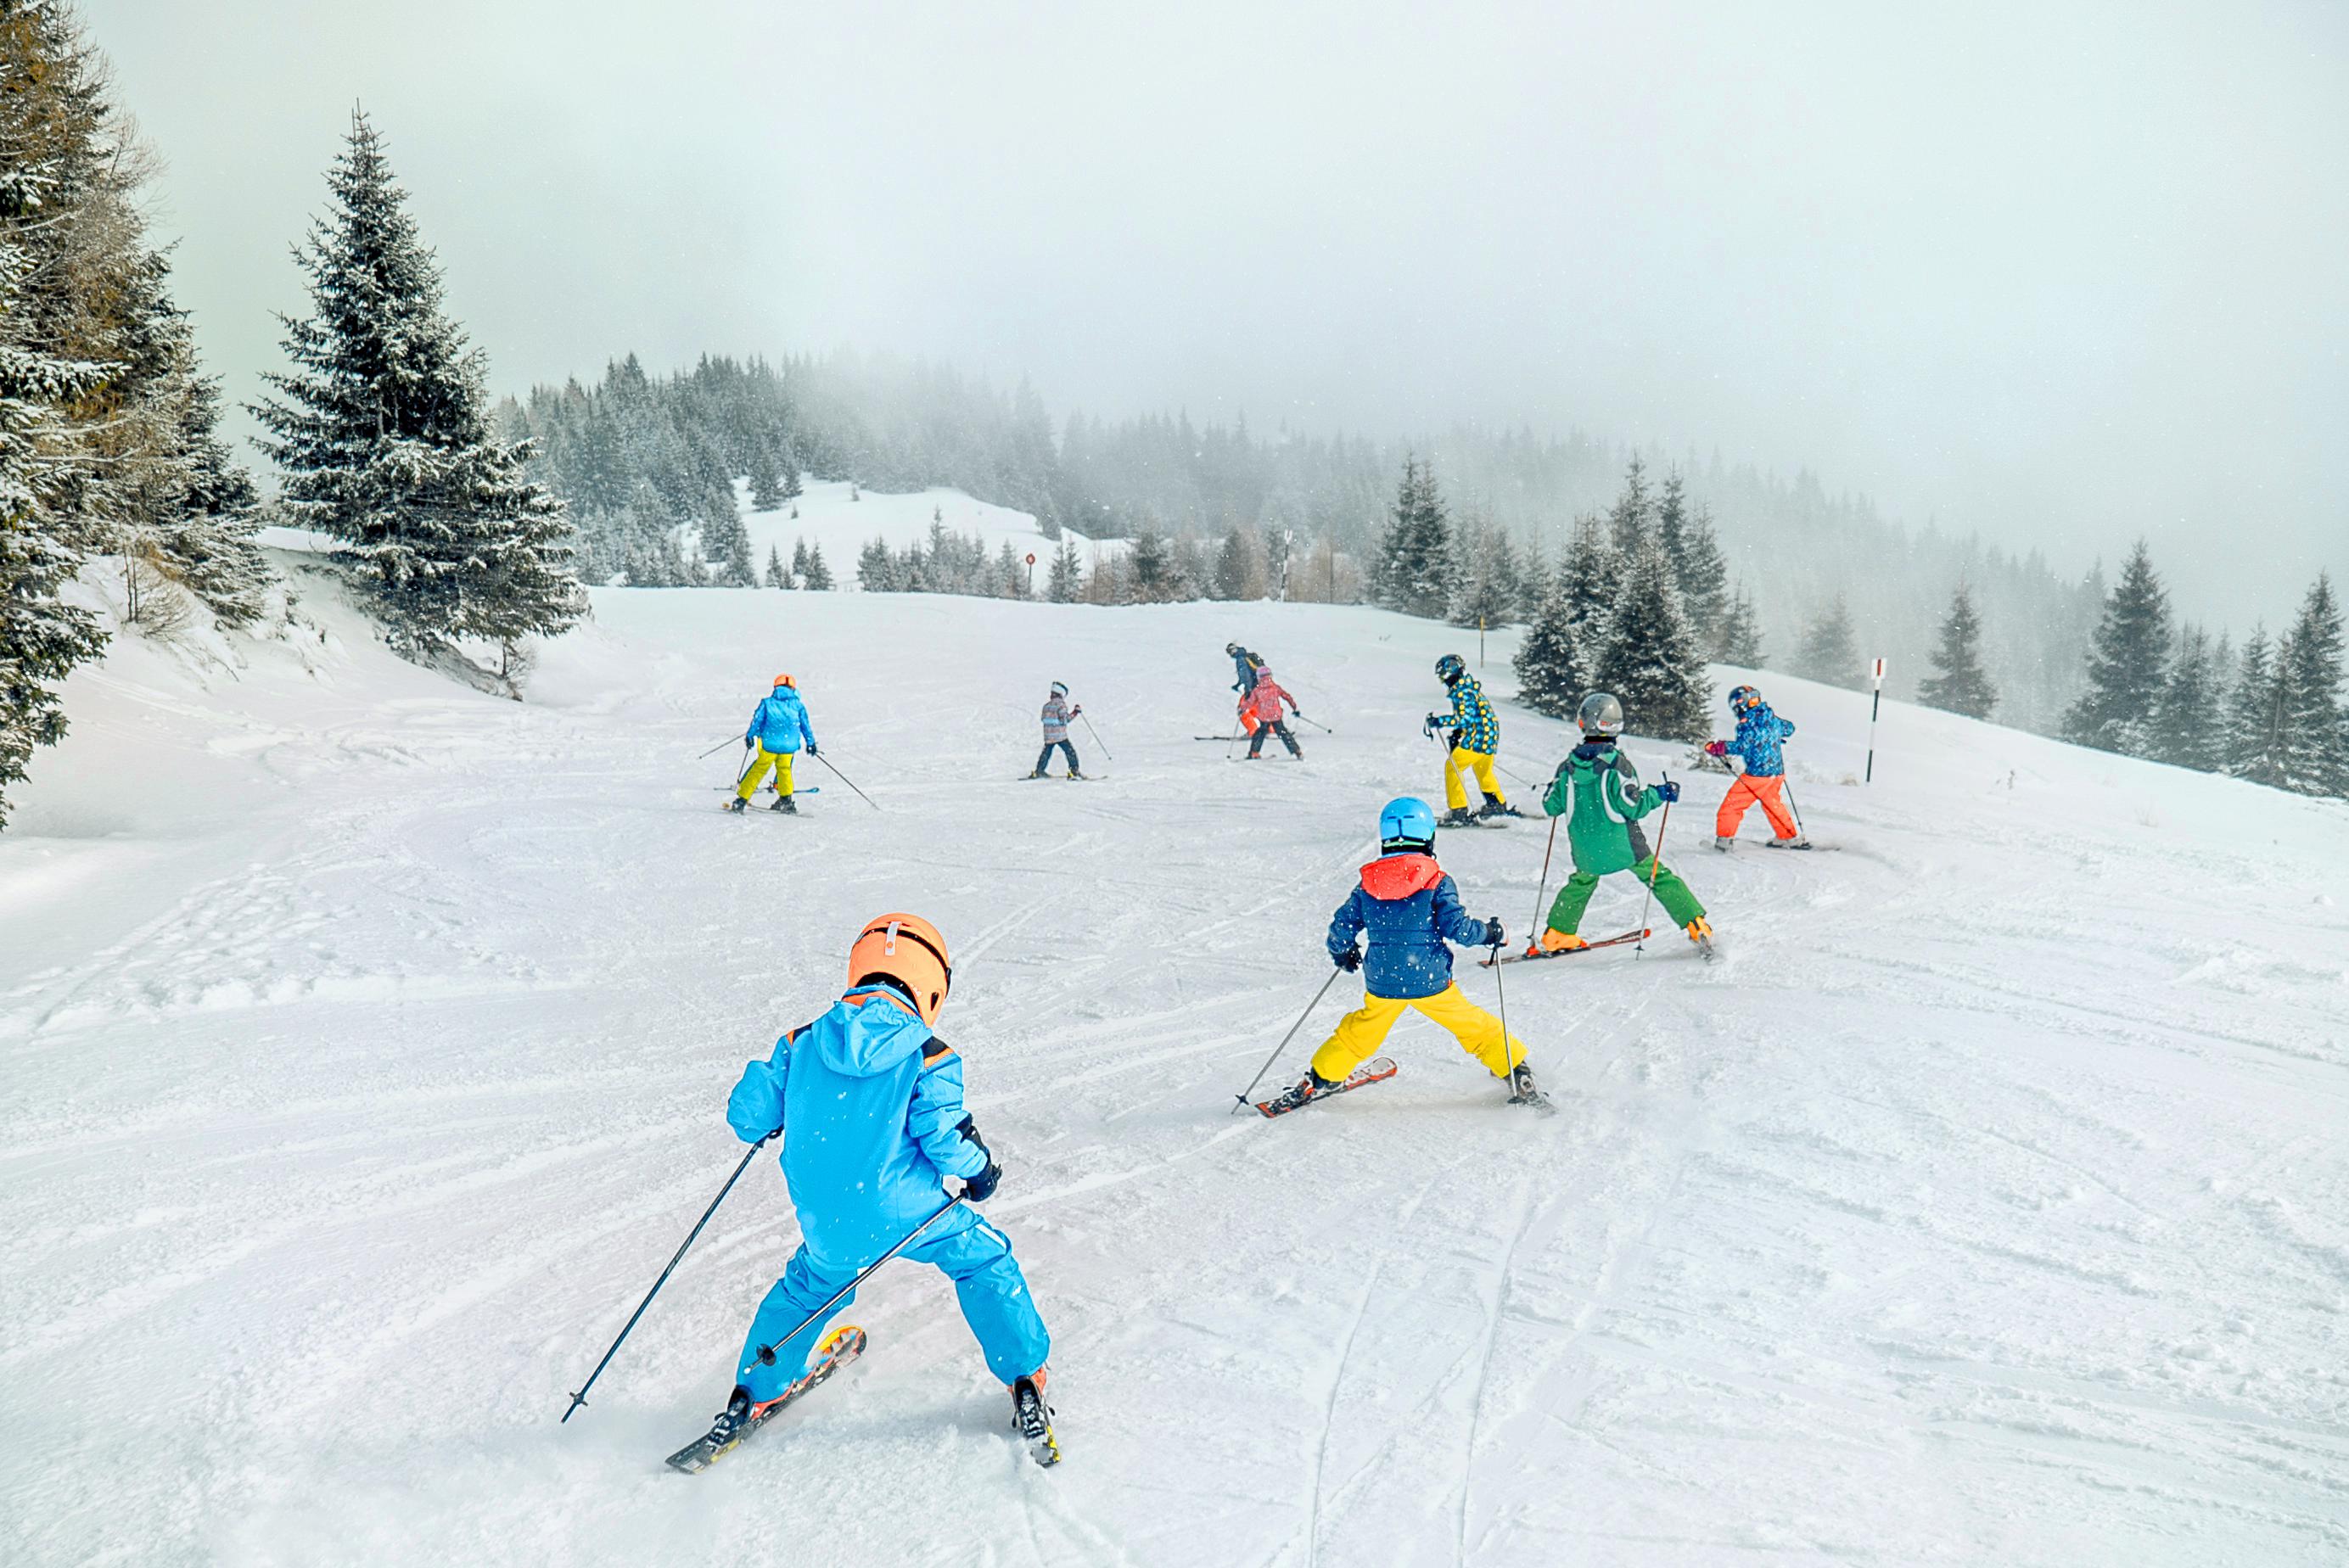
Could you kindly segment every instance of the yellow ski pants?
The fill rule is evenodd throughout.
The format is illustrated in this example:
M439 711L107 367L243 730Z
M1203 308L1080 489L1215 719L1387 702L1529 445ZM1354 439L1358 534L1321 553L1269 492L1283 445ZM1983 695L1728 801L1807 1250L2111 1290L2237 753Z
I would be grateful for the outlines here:
M1362 1007L1344 1016L1311 1060L1311 1069L1324 1079L1342 1080L1376 1051L1405 1008L1414 1008L1452 1033L1463 1047L1499 1078L1506 1078L1515 1064L1526 1060L1524 1043L1511 1034L1505 1048L1503 1026L1494 1015L1469 1002L1455 983L1436 995L1411 999L1386 998L1366 994Z
M737 797L746 801L750 799L770 770L773 773L776 791L780 797L790 798L793 792L793 762L795 754L770 752L761 745L756 757L746 769L737 786Z
M1496 800L1506 801L1506 798L1495 776L1493 756L1455 748L1448 755L1445 761L1444 777L1447 806L1454 810L1464 809L1469 804L1461 777L1464 770L1472 772L1482 792Z

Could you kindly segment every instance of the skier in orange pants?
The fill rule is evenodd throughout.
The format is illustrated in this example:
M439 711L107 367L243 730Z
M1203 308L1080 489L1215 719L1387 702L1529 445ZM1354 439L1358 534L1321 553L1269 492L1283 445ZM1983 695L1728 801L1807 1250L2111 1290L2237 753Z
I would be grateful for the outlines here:
M1704 749L1714 758L1738 757L1745 769L1733 782L1717 812L1715 848L1725 851L1732 848L1746 810L1758 803L1773 830L1772 848L1809 848L1784 801L1785 767L1781 744L1795 732L1794 724L1776 716L1754 686L1741 685L1730 693L1728 701L1738 720L1736 735L1731 741L1712 741Z

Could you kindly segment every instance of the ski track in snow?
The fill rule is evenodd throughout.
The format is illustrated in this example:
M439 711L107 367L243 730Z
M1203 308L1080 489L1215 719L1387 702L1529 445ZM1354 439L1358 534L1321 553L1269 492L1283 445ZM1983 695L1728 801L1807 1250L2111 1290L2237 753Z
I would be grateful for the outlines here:
M1865 698L1760 675L1801 731L1788 753L1818 856L1709 849L1719 778L1684 770L1685 748L1634 743L1642 769L1687 778L1664 847L1723 934L1710 965L1663 923L1646 948L1507 971L1509 1016L1561 1114L1534 1119L1415 1014L1394 1030L1395 1080L1272 1124L1231 1101L1326 974L1320 939L1389 795L1441 796L1437 758L1416 734L1453 631L1355 609L1190 605L1113 610L860 595L599 592L595 623L546 651L528 705L488 700L396 664L314 583L321 649L257 646L235 677L130 637L68 689L75 733L37 766L0 855L0 1200L11 1255L0 1283L0 1536L21 1563L850 1562L974 1564L2322 1563L2349 1560L2349 1167L2338 1132L2349 1090L2349 812L1889 705L1864 789ZM756 1161L573 1421L562 1408L740 1153L722 1110L739 1066L837 995L842 940L867 914L904 906L936 918L956 944L957 990L941 1030L965 1055L972 1107L1010 1174L988 1212L1011 1234L1051 1328L1065 1464L1030 1465L938 1274L893 1266L854 1305L872 1351L794 1416L695 1480L659 1466L719 1406L747 1319L798 1236L771 1159ZM780 666L798 673L827 749L881 810L812 763L803 817L737 821L712 809L734 757L708 758ZM1235 769L1189 738L1222 722L1230 636L1262 646L1332 734L1302 731L1308 759ZM1439 843L1473 913L1500 913L1521 942L1547 829L1538 819ZM1115 753L1094 785L1016 785L1047 682L1068 679ZM1564 729L1504 702L1510 773L1546 778ZM1360 988L1342 978L1266 1080L1289 1081ZM1640 906L1626 878L1594 901L1588 930L1622 930ZM1489 1007L1497 977L1461 956L1463 987Z

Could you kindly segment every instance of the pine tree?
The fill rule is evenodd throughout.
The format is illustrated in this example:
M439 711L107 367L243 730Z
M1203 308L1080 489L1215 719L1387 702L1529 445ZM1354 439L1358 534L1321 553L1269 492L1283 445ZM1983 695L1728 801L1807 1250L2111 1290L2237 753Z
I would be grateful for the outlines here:
M857 580L865 592L902 592L895 561L885 540L877 536L860 552Z
M1766 665L1758 616L1749 593L1741 584L1733 595L1723 620L1717 662L1746 669L1761 669Z
M752 465L749 473L750 500L754 511L762 512L776 510L785 500L780 456L773 442L761 439L752 449Z
M294 372L266 378L283 396L251 409L274 437L264 448L284 470L285 504L295 521L342 542L339 555L357 568L396 648L420 655L466 634L493 641L510 653L520 635L560 634L585 613L585 595L573 574L564 508L523 475L532 447L494 441L487 426L483 358L442 313L440 268L408 214L378 137L362 112L355 112L346 149L328 174L334 206L296 254L309 278L315 314L304 320L280 316Z
M1635 454L1628 466L1623 491L1608 515L1609 539L1617 554L1627 563L1633 562L1649 539L1656 532L1656 501L1649 490L1643 462Z
M1940 643L1930 658L1937 673L1920 684L1920 698L1925 705L1973 718L1987 719L1996 707L1998 692L1979 661L1980 624L1974 610L1969 585L1961 580L1953 593L1951 607L1940 629Z
M1846 598L1840 592L1806 630L1796 656L1795 674L1821 683L1857 690L1865 684L1854 629Z
M2263 624L2259 624L2246 644L2230 707L2230 753L2224 770L2228 775L2272 787L2281 785L2284 775L2282 739L2288 692L2277 680L2277 670L2284 659L2272 649Z
M0 828L6 822L5 787L26 779L34 748L57 743L67 728L57 687L75 666L98 655L108 640L92 614L59 601L59 592L79 566L79 555L65 542L52 502L73 436L67 407L101 384L107 367L59 357L29 335L30 321L21 304L28 256L15 237L17 225L38 218L46 170L26 155L18 136L0 138ZM13 117L0 120L0 131L14 133Z
M1596 664L1595 684L1616 696L1624 707L1627 728L1637 734L1669 739L1702 740L1708 737L1707 677L1702 649L1682 607L1671 568L1655 535L1647 535L1630 566L1609 639Z
M2223 694L2224 675L2206 633L2199 625L2183 627L2158 710L2157 756L2162 761L2202 771L2217 771L2226 760L2230 730L2226 718Z
M1054 603L1071 603L1079 601L1083 586L1083 573L1073 539L1063 537L1052 560L1048 587L1048 596Z
M2280 647L2276 663L2282 713L2278 756L2282 788L2308 795L2349 795L2349 770L2343 755L2344 716L2341 699L2343 674L2343 621L2327 573L2321 573L2308 592L2290 634Z
M769 559L765 566L763 585L769 589L788 590L794 585L792 573L785 566L780 554L779 545L771 542Z
M1446 618L1454 625L1501 628L1516 620L1523 593L1515 547L1506 531L1481 519L1456 531L1459 551L1454 591Z
M1214 597L1232 603L1263 597L1263 575L1258 561L1260 552L1251 532L1236 522L1227 531L1216 553L1213 576Z
M1682 477L1676 469L1667 478L1657 504L1658 531L1673 567L1684 606L1710 660L1722 658L1727 643L1727 568L1710 514L1701 507L1692 513L1686 504Z
M999 592L1004 598L1023 599L1028 598L1028 571L1021 553L1007 537L1001 542L996 560L996 573L1000 584Z
M1520 684L1519 700L1537 711L1554 717L1571 717L1591 683L1576 635L1574 608L1555 578L1545 583L1533 619L1512 665Z
M807 590L818 592L829 592L834 589L834 580L824 559L819 543L810 547L806 569L801 579L801 585Z
M1611 634L1611 623L1622 588L1624 565L1599 519L1587 516L1577 519L1556 583L1567 604L1575 640L1587 655L1606 645Z
M1456 569L1451 548L1449 521L1431 466L1409 456L1392 511L1392 523L1381 544L1377 585L1380 602L1387 607L1426 618L1442 617L1450 602Z
M2094 636L2087 672L2088 689L2064 718L2064 739L2134 757L2158 755L2154 718L2166 679L2172 640L2167 594L2152 567L2147 544L2140 539L2125 565L2120 580L2105 601L2101 622Z

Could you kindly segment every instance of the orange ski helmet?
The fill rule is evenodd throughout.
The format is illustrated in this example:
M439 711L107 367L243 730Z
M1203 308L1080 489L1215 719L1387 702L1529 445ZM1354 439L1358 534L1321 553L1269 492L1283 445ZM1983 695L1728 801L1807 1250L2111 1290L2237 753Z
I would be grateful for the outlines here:
M796 682L793 676L787 673L777 675L774 679L773 686L780 687L789 687L796 689Z
M853 987L876 975L895 980L905 987L925 1023L934 1026L951 986L952 971L946 940L928 921L908 913L895 913L880 915L868 922L851 948L847 973Z

